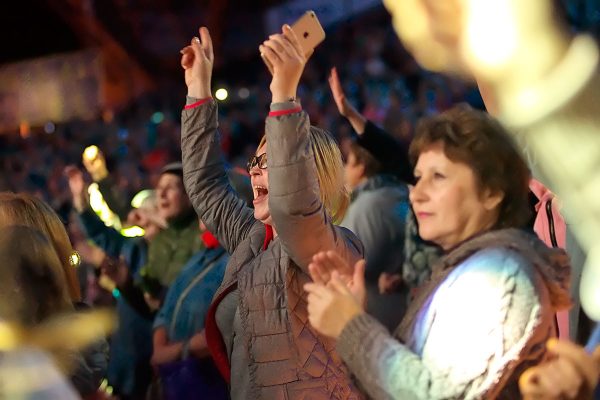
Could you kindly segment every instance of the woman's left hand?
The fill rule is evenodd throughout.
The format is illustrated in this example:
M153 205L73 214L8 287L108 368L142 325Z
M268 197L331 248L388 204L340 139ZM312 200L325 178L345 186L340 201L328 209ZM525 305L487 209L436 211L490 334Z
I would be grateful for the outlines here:
M364 311L361 303L364 303L365 293L364 272L365 266L364 259L356 264L354 273L350 282L344 283L337 271L333 271L330 279L326 286L323 281L318 279L313 283L308 283L304 285L304 289L308 292L308 306L309 320L312 326L320 333L324 335L335 339L339 337L346 324Z
M272 94L272 102L284 102L296 97L296 92L299 81L310 54L306 55L304 54L296 35L289 25L284 25L281 34L273 34L263 44L259 46L259 50L262 56L267 59L273 68L273 77L270 87Z

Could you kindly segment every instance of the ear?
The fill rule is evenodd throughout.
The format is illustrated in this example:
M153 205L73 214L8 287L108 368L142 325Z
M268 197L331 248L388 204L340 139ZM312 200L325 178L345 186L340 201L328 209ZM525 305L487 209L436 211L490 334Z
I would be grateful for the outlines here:
M363 178L366 177L365 173L366 167L365 169L365 164L361 163L357 163L356 166L360 171L360 175L362 179Z
M492 211L498 207L504 198L505 196L504 192L500 190L492 192L490 189L485 189L482 195L482 200L485 210Z

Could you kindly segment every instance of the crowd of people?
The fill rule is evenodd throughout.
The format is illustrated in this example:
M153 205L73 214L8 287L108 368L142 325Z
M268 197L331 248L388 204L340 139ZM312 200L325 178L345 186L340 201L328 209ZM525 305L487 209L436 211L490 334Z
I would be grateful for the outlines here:
M485 55L455 47L467 30L448 23L448 11L414 1L387 1L395 29L407 48L424 67L473 75L480 88L424 70L393 39L392 26L373 27L361 33L361 43L341 29L313 57L303 51L296 33L287 24L260 43L257 50L272 68L250 86L248 102L220 103L213 98L215 57L219 52L205 26L180 50L186 95L178 122L170 95L156 103L146 98L137 109L121 115L105 114L101 120L63 124L53 133L1 137L0 257L3 261L0 316L18 331L39 329L65 316L86 313L87 304L114 306L118 326L107 338L100 328L67 346L46 345L35 350L3 349L9 356L0 358L0 392L11 398L41 398L208 399L591 399L600 375L599 335L592 336L587 347L568 341L569 323L560 317L572 304L572 265L565 247L565 222L551 203L555 196L531 175L557 185L567 210L580 203L553 174L557 169L542 156L533 167L509 128L517 125L531 135L544 135L555 112L560 123L579 129L581 140L594 140L572 115L562 115L558 97L548 113L530 99L522 105L540 117L521 117L510 100L534 82L535 71L547 71L568 52L540 60L531 55L528 70L506 61L507 75L483 68ZM536 0L537 13L512 15L520 23L543 20L546 33L573 46L583 46L554 27L549 2ZM101 217L92 204L89 187L92 181L123 226L138 226L141 234L131 236ZM575 233L585 251L595 255L596 245L582 236L599 230L592 210ZM418 36L406 33L406 18L419 14L435 28ZM47 371L48 380L10 382L16 371L24 369ZM589 170L570 175L573 183L596 177ZM130 201L138 191L150 188L142 202ZM540 38L523 33L525 46ZM593 317L595 303L581 299Z

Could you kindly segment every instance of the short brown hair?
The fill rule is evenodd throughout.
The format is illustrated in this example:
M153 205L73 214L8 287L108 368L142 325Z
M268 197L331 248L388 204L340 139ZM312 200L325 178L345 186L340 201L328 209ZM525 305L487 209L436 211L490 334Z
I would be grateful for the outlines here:
M493 118L487 113L475 110L465 104L460 104L438 115L422 119L417 126L415 137L410 146L409 155L414 167L420 154L428 147L441 141L446 157L455 162L464 163L473 170L479 190L489 189L494 193L502 192L504 197L500 205L496 228L523 227L529 222L530 212L528 200L530 172L524 159L517 149L508 132Z
M350 151L354 154L357 163L363 165L364 169L364 174L367 178L375 175L381 172L383 168L382 163L378 160L367 150L356 142L352 142L350 146Z

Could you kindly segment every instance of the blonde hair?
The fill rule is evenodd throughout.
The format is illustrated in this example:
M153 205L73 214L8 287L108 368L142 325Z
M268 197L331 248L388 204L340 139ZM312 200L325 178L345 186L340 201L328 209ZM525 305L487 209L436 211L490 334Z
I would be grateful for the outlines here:
M72 301L79 301L81 298L81 294L78 280L73 265L72 267L71 258L74 252L69 238L65 228L59 217L50 206L41 200L29 194L23 193L0 192L0 228L16 225L21 225L33 228L45 235L52 245L58 256L61 263L69 294Z
M312 150L314 155L318 181L320 190L320 199L326 211L335 224L341 222L346 212L350 202L350 197L344 183L344 168L341 151L335 139L326 131L317 127L310 126L310 141ZM263 136L258 146L259 150L266 142L266 136Z

